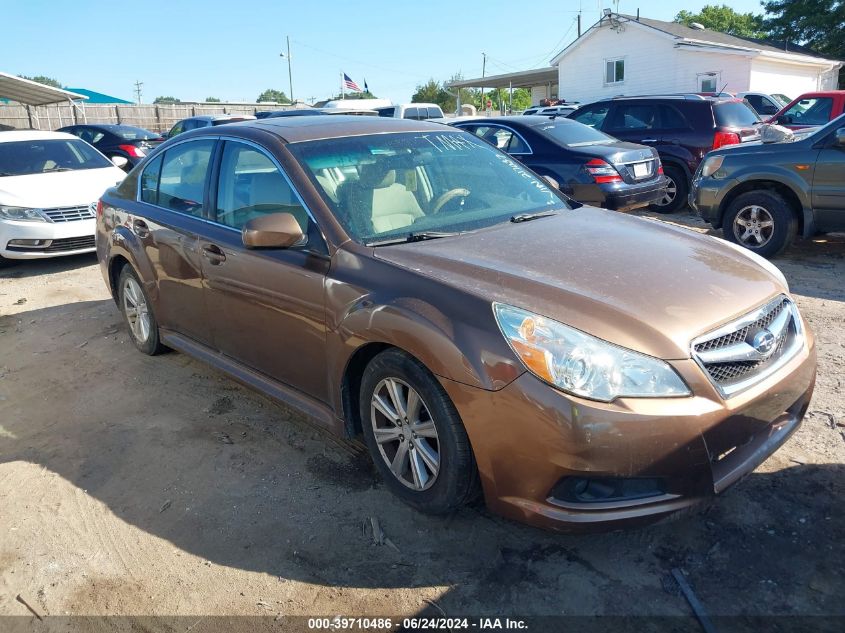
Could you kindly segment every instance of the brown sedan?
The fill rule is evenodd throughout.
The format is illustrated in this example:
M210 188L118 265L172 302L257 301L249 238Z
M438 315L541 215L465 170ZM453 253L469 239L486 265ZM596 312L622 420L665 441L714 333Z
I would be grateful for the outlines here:
M608 211L571 205L554 187L501 152L467 133L424 122L342 116L271 119L190 132L164 143L101 200L97 221L97 248L105 281L126 318L134 345L149 355L170 347L201 359L263 393L298 408L334 433L363 437L388 487L405 502L430 513L450 512L482 492L489 507L508 517L555 529L619 526L650 521L687 508L721 491L755 468L796 430L809 403L815 376L815 343L776 267L714 238Z

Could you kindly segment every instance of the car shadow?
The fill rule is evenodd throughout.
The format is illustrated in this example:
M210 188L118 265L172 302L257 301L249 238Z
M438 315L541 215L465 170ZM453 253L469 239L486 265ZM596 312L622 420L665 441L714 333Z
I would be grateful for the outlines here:
M303 416L273 403L180 353L144 357L129 343L120 315L110 300L74 303L0 318L0 463L25 462L43 467L100 502L120 520L213 564L333 587L381 588L447 587L436 608L448 614L688 614L688 605L667 579L673 567L683 569L701 601L714 613L845 613L841 595L844 565L845 515L840 508L845 488L845 468L840 464L798 464L773 472L754 473L717 501L710 511L640 530L589 535L554 534L505 521L476 504L447 517L428 517L400 503L381 483L360 445L334 439L311 426ZM374 545L372 519L376 519L387 540Z
M35 277L47 274L69 271L90 266L97 263L96 253L84 253L86 254L38 259L21 260L5 259L0 267L0 278L24 278Z

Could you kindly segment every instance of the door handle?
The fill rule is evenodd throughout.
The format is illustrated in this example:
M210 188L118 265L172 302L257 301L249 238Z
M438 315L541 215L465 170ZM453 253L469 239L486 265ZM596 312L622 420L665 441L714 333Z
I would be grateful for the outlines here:
M149 228L144 221L139 219L135 219L132 224L132 230L138 237L143 238L149 236L150 232Z
M202 255L213 265L218 265L222 263L226 260L226 256L222 249L213 244L207 244L202 247Z
M639 142L646 143L656 143L657 141L657 139L651 138L646 138L648 139L643 139Z

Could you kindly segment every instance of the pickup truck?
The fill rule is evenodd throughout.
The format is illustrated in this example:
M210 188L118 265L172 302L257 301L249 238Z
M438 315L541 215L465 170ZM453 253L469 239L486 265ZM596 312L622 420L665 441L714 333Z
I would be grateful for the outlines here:
M776 143L752 142L722 147L707 154L696 171L689 196L689 203L701 217L715 228L723 228L725 239L765 257L773 257L783 251L797 235L807 238L819 233L845 231L845 114L821 127L786 134Z
M845 112L845 90L834 90L830 91L810 92L798 97L778 111L768 122L777 124L794 130L803 129L809 127L825 125Z

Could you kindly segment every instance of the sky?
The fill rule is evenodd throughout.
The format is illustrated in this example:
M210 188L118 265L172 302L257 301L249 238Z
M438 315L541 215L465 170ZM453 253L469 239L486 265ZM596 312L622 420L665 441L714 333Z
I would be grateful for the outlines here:
M255 0L239 3L233 0L147 0L128 2L97 0L0 0L3 29L0 71L31 76L40 75L56 78L67 87L84 88L135 101L134 82L143 82L141 101L150 104L157 96L172 96L185 101L203 101L206 97L252 102L267 88L281 89L290 96L287 59L280 57L290 36L294 98L307 101L325 99L339 92L341 71L363 87L365 80L374 95L399 103L409 101L417 86L432 78L443 82L459 71L466 79L482 76L482 53L487 53L487 75L547 66L551 58L576 37L576 16L581 9L583 30L598 20L604 6L631 14L670 21L681 10L697 11L706 4L721 4L724 0L533 0L529 3L499 0L390 0ZM761 12L760 0L728 0L738 12Z

